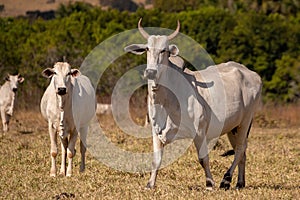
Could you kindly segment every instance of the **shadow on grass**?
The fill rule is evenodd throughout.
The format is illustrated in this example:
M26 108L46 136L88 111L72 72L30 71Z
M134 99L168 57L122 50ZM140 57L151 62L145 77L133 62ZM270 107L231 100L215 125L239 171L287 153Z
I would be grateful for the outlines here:
M264 189L277 190L295 190L300 189L300 185L293 185L295 186L287 185L282 185L276 184L272 185L262 184L260 185L250 185L245 187L245 188L239 190L249 189L252 190ZM196 185L191 185L187 187L189 188L187 189L194 191L201 191L205 190L205 188L204 186ZM218 190L220 189L219 187L215 187L214 190ZM231 187L230 189L236 190L235 187Z
M294 186L290 185L283 185L275 184L271 185L265 184L261 184L257 185L251 185L247 187L246 185L246 188L253 189L265 189L280 190L291 190L300 189L300 185L298 184L292 185Z

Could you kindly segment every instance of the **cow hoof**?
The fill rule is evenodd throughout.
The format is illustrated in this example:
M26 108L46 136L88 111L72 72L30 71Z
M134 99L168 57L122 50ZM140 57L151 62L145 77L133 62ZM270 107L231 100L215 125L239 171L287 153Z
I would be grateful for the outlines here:
M158 135L159 140L164 144L166 143L166 137L165 137L160 134L161 135Z
M213 187L210 187L206 186L206 190L209 191L213 191Z
M154 189L155 186L149 183L148 182L145 188L145 189L150 190L150 189Z
M236 189L235 187L236 190L243 189L245 187L245 183L239 183L239 181L236 185Z
M229 190L230 186L230 182L229 182L225 180L226 181L223 180L220 185L220 189L222 189Z
M62 171L58 174L61 176L65 176L65 172Z
M80 173L83 173L85 171L85 167L80 167Z
M56 173L51 172L50 175L50 177L56 177Z
M215 184L213 180L209 178L207 178L206 183L206 190L211 191L212 191Z

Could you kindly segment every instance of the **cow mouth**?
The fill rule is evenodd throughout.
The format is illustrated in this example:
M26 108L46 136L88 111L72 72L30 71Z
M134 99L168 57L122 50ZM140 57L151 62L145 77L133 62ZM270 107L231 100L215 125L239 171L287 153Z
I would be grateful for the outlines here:
M61 87L63 88L58 88L57 90L57 94L63 96L61 95L65 95L67 92L66 88L65 88Z
M159 88L159 86L160 85L156 84L152 86L152 91L157 91Z

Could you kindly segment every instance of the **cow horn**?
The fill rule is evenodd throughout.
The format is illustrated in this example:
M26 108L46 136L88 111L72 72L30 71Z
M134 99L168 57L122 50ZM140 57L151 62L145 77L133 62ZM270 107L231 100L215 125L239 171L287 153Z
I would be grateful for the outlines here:
M141 25L142 18L141 17L138 23L138 27L139 31L144 38L147 39L149 38L149 34L145 31Z
M177 27L175 31L171 34L168 36L168 40L171 40L175 38L179 32L180 27L180 23L178 19L177 23Z

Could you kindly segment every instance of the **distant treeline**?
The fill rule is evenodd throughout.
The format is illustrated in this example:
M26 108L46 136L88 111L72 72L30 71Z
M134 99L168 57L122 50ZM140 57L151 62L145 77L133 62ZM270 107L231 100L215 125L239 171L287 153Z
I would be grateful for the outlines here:
M79 67L91 50L104 40L123 31L136 28L139 18L143 17L143 25L149 27L160 27L175 29L177 25L176 21L180 19L181 27L180 32L189 36L202 45L212 57L215 63L225 62L232 60L239 62L260 74L264 83L264 101L287 102L296 102L300 97L300 13L293 8L289 13L285 11L264 12L261 5L261 11L253 9L246 9L242 6L230 4L225 4L230 6L209 5L205 6L194 5L179 9L167 10L156 4L156 8L149 10L140 8L135 12L112 10L103 10L80 2L66 6L62 6L55 12L55 19L46 21L42 19L32 20L21 18L0 18L0 74L2 78L8 73L21 73L26 79L19 95L22 100L38 105L41 95L47 85L47 81L39 75L44 68L53 66L54 62L65 60L75 67ZM138 63L145 62L145 58L127 55L111 68L109 79L99 83L99 88L102 96L108 96L118 77L130 67L129 63Z

